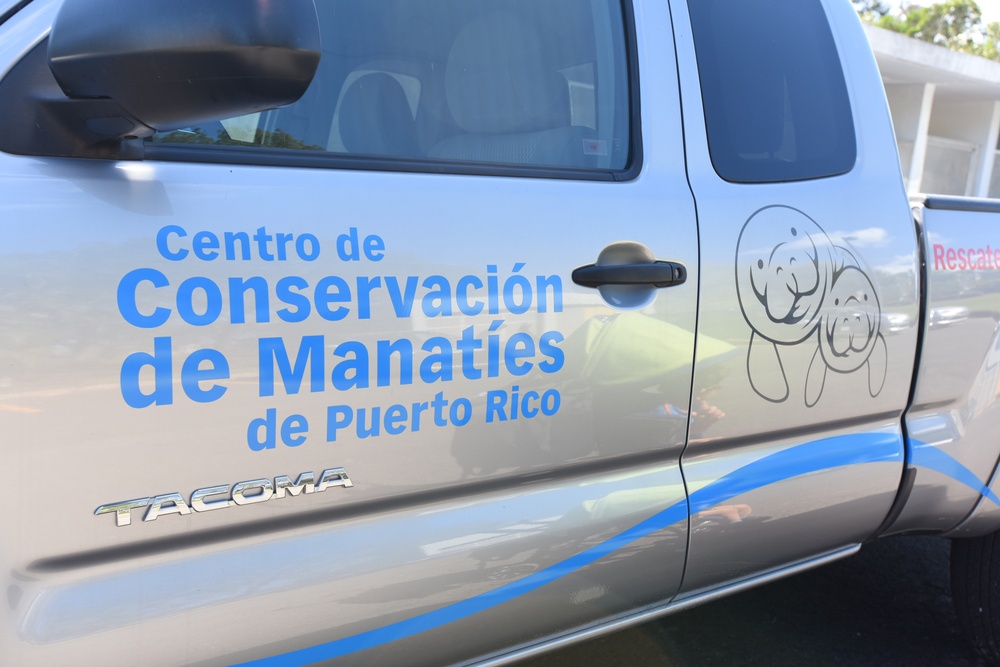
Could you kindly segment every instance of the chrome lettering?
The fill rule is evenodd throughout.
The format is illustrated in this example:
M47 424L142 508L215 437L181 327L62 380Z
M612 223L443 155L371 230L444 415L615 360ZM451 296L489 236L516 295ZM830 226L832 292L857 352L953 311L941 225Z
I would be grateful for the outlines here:
M209 497L224 494L228 495L230 489L230 485L220 485L196 490L191 497L190 508L198 512L202 512L226 508L232 504L229 498L211 501L204 500Z
M233 487L232 496L233 502L238 505L245 505L262 502L265 502L271 498L273 494L273 487L272 482L268 479L257 479L238 483ZM255 489L259 489L261 491L247 495L247 491L252 491Z
M319 484L316 488L316 492L320 492L324 491L328 488L335 486L339 486L347 488L353 487L353 482L351 481L344 468L334 468L325 470L322 472Z
M311 471L301 472L293 484L291 476L279 475L272 480L264 478L240 482L234 485L219 485L197 489L191 495L188 503L180 493L171 493L102 505L95 510L95 516L114 513L117 527L131 525L131 510L144 507L148 508L142 521L151 522L164 515L174 514L187 515L238 506L257 504L290 496L309 495L321 492L333 487L349 488L355 486L343 467L324 469L318 476Z
M191 510L182 496L178 493L170 493L157 496L152 499L143 521L148 522L155 520L160 516L177 513L183 515L191 514Z
M291 479L287 476L279 476L274 479L274 498L279 499L284 498L286 491L293 496L297 496L301 493L310 494L315 492L315 475L311 472L305 472L300 475L296 483L292 484Z
M131 524L131 509L144 507L150 504L151 498L142 498L111 504L99 506L95 511L95 516L113 512L115 513L116 521L116 526L125 526Z

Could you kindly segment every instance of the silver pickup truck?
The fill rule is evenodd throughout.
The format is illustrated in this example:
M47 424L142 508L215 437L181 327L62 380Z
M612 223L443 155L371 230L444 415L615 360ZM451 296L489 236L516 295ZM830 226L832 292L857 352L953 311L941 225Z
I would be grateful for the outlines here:
M0 0L0 449L7 488L0 518L0 665L23 667L63 665L496 665L636 623L853 554L865 541L902 532L954 537L954 590L961 621L984 655L1000 661L1000 476L1000 204L975 200L906 198L881 80L858 18L847 0L251 0Z

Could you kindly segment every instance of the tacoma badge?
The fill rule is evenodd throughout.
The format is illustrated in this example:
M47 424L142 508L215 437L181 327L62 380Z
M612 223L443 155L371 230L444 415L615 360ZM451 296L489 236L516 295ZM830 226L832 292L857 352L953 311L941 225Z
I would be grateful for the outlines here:
M276 476L273 482L266 478L240 482L232 486L224 485L201 488L194 491L187 503L180 493L171 493L102 505L94 511L95 516L114 512L117 526L131 525L131 510L148 506L143 522L152 521L163 515L172 514L189 515L192 511L203 512L236 506L254 504L284 498L286 494L293 495L319 493L331 487L353 487L353 483L343 467L323 470L317 483L313 471L301 473L294 485L289 476Z

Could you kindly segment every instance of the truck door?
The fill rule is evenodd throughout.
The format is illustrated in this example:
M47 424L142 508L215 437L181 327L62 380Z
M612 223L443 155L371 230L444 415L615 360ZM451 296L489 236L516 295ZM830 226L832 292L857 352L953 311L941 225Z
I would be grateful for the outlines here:
M688 172L698 211L703 266L690 441L682 462L691 502L692 536L683 592L690 594L812 558L843 552L873 534L886 518L900 483L904 453L900 414L906 404L913 368L917 326L917 255L914 229L900 178L892 132L878 74L859 23L849 4L822 0L727 2L720 0L672 0L684 114Z
M685 442L694 354L698 256L693 200L686 182L669 8L657 1L319 1L323 57L311 89L292 107L157 133L136 162L0 154L0 221L3 225L0 430L19 508L0 517L0 547L9 596L0 663L24 665L72 664L80 655L100 655L107 665L206 663L304 664L338 656L368 664L449 664L669 600L680 586L689 531L679 457ZM46 32L60 3L38 0L2 26L3 68L44 53Z

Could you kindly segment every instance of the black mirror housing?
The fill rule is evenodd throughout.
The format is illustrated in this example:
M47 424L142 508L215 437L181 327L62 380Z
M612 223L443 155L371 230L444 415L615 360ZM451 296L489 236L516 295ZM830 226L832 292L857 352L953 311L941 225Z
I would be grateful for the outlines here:
M65 0L53 25L44 60L39 45L0 82L0 115L9 121L0 131L0 150L23 154L113 158L136 157L135 140L154 133L288 105L298 100L310 85L320 60L319 24L313 0Z
M300 98L311 82L320 59L320 36L314 0L66 0L53 25L48 48L49 67L68 98L110 98L143 124L157 130L167 130L290 104Z

